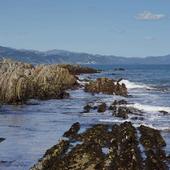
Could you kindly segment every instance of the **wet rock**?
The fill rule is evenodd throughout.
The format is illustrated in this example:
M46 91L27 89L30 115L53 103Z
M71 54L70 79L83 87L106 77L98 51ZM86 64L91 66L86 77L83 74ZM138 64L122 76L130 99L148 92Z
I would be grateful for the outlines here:
M164 170L168 169L166 162L167 160L166 154L163 148L166 144L164 140L159 131L142 125L139 128L141 135L140 140L143 146L145 147L146 153L145 165L147 169L160 169Z
M160 132L158 130L147 127L148 126L141 125L139 128L140 131L142 135L140 139L141 143L145 146L143 147L150 149L148 148L153 148L162 147L166 146L166 144L164 140L160 134Z
M0 166L2 166L9 167L14 161L15 163L15 160L9 161L4 160L0 160Z
M116 100L110 105L109 110L113 110L115 106L126 105L127 103L127 101L125 100Z
M123 100L117 101L116 99L108 108L106 104L107 103L102 103L98 105L95 105L91 103L89 103L85 106L84 107L84 111L81 113L88 113L92 110L97 110L97 112L101 113L107 111L105 110L110 110L112 111L112 115L118 117L120 117L124 119L127 119L129 114L134 114L140 116L140 111L135 109L136 108L126 107L127 101ZM138 118L142 120L142 118ZM137 117L136 118L137 120Z
M93 110L93 108L90 104L86 104L88 105L84 106L84 110L83 113L89 113L92 108Z
M92 142L98 143L101 147L103 147L109 145L111 139L111 135L109 131L108 132L109 127L108 125L98 124L97 125L93 125L93 127L89 128L84 132L80 134L79 139L79 141L86 142L84 143L89 142L87 143Z
M34 65L19 62L10 60L2 60L0 63L0 100L2 103L17 104L23 103L27 100L30 99L46 99L63 98L68 97L68 93L65 92L65 90L76 86L77 82L75 76L71 75L67 69L62 68L57 65L40 65L35 67Z
M116 115L115 113L115 116L120 117L124 118L122 119L127 119L128 118L128 114L130 114L131 113L129 109L125 107L119 107L117 113ZM114 116L114 111L113 114Z
M131 120L138 120L143 121L144 119L144 117L140 117L134 116L136 117L132 117Z
M124 119L127 119L128 118L128 114L131 114L131 111L126 107L124 107L120 106L122 107L113 106L112 111L113 109L112 114L113 116L120 117Z
M122 78L121 78L116 81L119 83L124 79Z
M116 100L109 106L109 110L112 110L113 116L120 117L126 119L127 119L129 114L133 114L135 115L142 116L141 113L141 111L136 109L132 107L127 107L126 105L128 104L127 101L123 100Z
M107 107L106 103L102 103L98 106L98 110L96 111L101 112L105 112L107 108Z
M63 64L58 65L63 68L64 68L68 69L70 73L75 75L84 74L97 73L100 71L93 68L83 66L77 65Z
M40 159L38 163L31 168L29 169L32 170L54 170L58 168L58 166L54 167L55 166L54 163L56 163L56 164L60 162L64 154L65 154L69 147L69 142L64 140L63 140L59 142L59 144L53 146L51 149L47 150L45 154L42 159Z
M125 69L123 68L115 68L114 71L125 71Z
M166 111L162 110L158 112L162 113L163 115L167 115L169 113Z
M81 170L79 169L88 170L118 170L116 169L125 170L132 170L155 169L166 170L167 168L166 164L167 158L164 151L160 148L155 151L155 146L164 146L161 138L154 129L147 127L142 126L139 128L141 135L142 140L138 138L138 131L130 122L126 122L119 125L110 125L98 124L94 125L86 130L85 132L78 134L77 133L80 127L78 122L73 124L69 131L69 141L65 141L63 140L46 152L44 156L31 170ZM143 140L143 135L150 138L150 134L153 138L151 144L155 140L154 144L148 146ZM143 154L140 149L139 144L143 144L147 158L146 159L142 156ZM72 133L78 135L75 143L70 137L70 133L72 137ZM151 135L152 133L157 135ZM108 152L104 152L105 149ZM155 143L158 142L158 145Z
M0 143L6 139L4 138L0 138Z
M127 96L127 89L125 85L126 84L121 84L119 83L114 81L114 80L107 78L99 78L95 81L91 81L87 84L85 86L85 90L86 92L97 93L101 93L99 92L106 94L112 95L114 94L118 95Z
M65 132L63 136L66 137L74 139L78 137L76 136L79 134L77 134L80 129L80 124L81 123L77 122L73 124L70 129L66 132Z

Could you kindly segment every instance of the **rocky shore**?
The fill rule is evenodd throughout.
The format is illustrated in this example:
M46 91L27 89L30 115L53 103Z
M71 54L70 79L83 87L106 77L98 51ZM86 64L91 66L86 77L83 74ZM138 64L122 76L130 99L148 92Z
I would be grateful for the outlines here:
M40 65L34 66L30 64L5 59L0 62L0 102L10 104L21 104L30 99L61 99L69 96L69 94L64 90L76 88L78 85L76 74L87 73L94 73L98 71L91 68L86 67L82 67L78 65L59 65L55 64L51 65Z
M117 169L132 170L141 170L145 169L152 170L164 170L168 169L167 163L168 161L168 157L165 152L164 148L166 144L159 131L142 125L138 128L135 128L130 122L126 122L119 125L114 124L116 125L97 124L90 127L80 134L81 126L79 122L73 124L69 130L65 132L61 141L46 152L42 159L40 159L38 163L31 168L31 170L78 170L82 169L87 170L108 170L112 169L119 170Z
M65 64L59 65L55 64L51 65L39 65L35 66L30 64L19 62L7 59L0 60L0 102L7 104L21 104L30 99L39 99L43 100L52 99L60 99L70 96L65 90L69 89L73 89L79 86L78 81L77 75L81 74L98 73L99 71L92 68L79 66L80 65L73 65ZM85 91L93 93L103 93L113 95L118 95L127 96L127 89L125 84L121 84L117 81L111 79L105 78L99 78L95 81L91 81L85 85Z
M126 96L128 95L127 89L124 83L120 84L119 81L116 81L112 79L106 78L98 78L98 79L94 81L90 81L89 83L85 85L85 90L86 92L97 93L101 93L99 92L106 94L113 95L113 94L117 95Z
M105 112L109 112L113 118L119 118L125 123L108 123L88 125L85 129L79 122L74 123L69 130L64 133L62 138L58 143L48 150L47 150L45 154L30 170L82 170L80 169L89 170L144 170L167 170L169 158L165 149L166 143L158 130L142 125L138 127L134 126L129 120L143 119L142 112L132 107L128 107L128 103L126 100L128 96L128 90L125 84L121 83L122 79L116 80L104 77L93 80L81 80L86 82L81 85L78 76L80 74L85 74L98 73L98 71L92 68L66 64L59 65L55 64L49 65L33 65L6 59L0 61L0 102L3 104L21 104L26 103L30 99L46 100L51 99L61 99L69 97L68 89L74 89L81 88L82 91L93 95L101 93L108 95L116 95L123 96L123 100L114 100L109 104L106 102L101 101L96 103L87 103L80 114L94 112L104 115ZM0 143L6 139L4 138L0 138Z

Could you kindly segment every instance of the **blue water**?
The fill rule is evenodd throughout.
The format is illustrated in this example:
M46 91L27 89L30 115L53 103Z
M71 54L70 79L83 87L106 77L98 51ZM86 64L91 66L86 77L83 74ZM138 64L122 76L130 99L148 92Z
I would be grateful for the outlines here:
M7 139L0 144L0 170L27 170L43 155L46 150L56 143L60 139L62 135L73 123L79 121L85 129L89 124L98 123L116 123L125 121L120 118L113 117L109 111L103 114L100 114L93 111L87 114L82 113L84 105L90 102L98 103L103 101L109 104L116 99L125 99L130 103L129 107L133 107L142 111L144 120L130 120L133 116L132 114L128 120L133 122L136 127L143 124L159 129L166 140L167 144L166 150L170 154L170 66L165 65L153 66L134 65L122 66L118 66L114 65L110 66L103 66L99 65L94 67L104 70L100 73L91 75L81 75L79 79L88 78L94 79L98 77L109 77L115 79L123 78L123 82L127 85L129 93L129 97L125 98L118 96L112 96L99 94L93 96L89 93L85 93L82 89L72 91L68 91L71 95L69 99L59 100L38 101L37 105L7 106L2 106L0 109L0 136ZM125 71L113 71L116 67L121 67L125 68ZM164 115L158 111L162 111L163 110L169 112L168 114Z

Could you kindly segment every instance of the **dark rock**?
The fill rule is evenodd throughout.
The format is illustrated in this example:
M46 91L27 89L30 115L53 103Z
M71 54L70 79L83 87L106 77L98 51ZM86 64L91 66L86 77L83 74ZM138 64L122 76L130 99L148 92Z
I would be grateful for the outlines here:
M115 100L112 104L113 105L126 105L127 103L127 101L125 100L118 100L120 101Z
M54 167L54 163L56 164L60 162L64 154L65 154L69 147L69 142L64 140L63 140L58 143L60 144L55 145L50 149L46 151L46 152L42 159L40 159L38 163L31 168L30 170L54 170L58 168L58 166Z
M77 137L77 134L80 129L80 124L81 123L78 122L74 123L68 131L64 133L63 137L64 135L64 137L73 138L73 139Z
M163 115L167 115L169 113L166 111L162 110L158 112L162 113Z
M118 117L122 117L120 118L127 119L128 118L128 114L130 114L131 113L129 109L126 107L118 107L114 106L113 109L112 115Z
M93 110L93 108L90 104L86 104L88 105L84 106L84 113L89 113L92 108Z
M158 130L147 127L148 126L141 125L139 128L140 131L142 135L140 139L142 144L145 146L143 147L150 149L148 148L153 148L162 147L166 146L166 144L164 140L160 134L160 132Z
M98 110L96 111L101 112L105 112L106 111L107 105L104 103L103 103L98 106Z
M0 143L6 139L4 138L0 138Z
M146 151L145 150L147 158L145 160L145 165L147 169L159 169L164 170L168 169L167 164L166 165L167 158L165 153L163 149L164 146L166 146L166 144L159 131L142 125L139 128L141 135L140 140Z
M115 68L114 71L125 71L125 69L123 68Z
M116 81L119 83L124 79L121 78Z
M93 68L83 66L77 65L63 64L58 65L63 68L68 69L70 73L75 75L84 74L97 73L100 71Z
M132 117L131 120L138 120L143 121L144 119L144 117L140 117L134 116L136 117Z
M128 114L132 114L140 116L142 116L141 111L136 109L132 107L127 107L126 105L128 104L127 101L123 100L118 100L120 101L115 100L109 107L109 110L112 110L113 115L118 117L122 117L122 118L126 119L128 118ZM135 119L134 117L133 119ZM141 119L142 121L142 118Z
M85 90L86 92L97 93L101 93L99 92L106 94L112 95L114 94L118 95L127 96L127 89L125 85L126 84L119 84L117 81L117 84L114 80L107 78L99 78L95 81L90 81L88 85L87 83L85 86Z
M86 130L85 132L78 134L76 142L71 140L69 134L69 141L63 140L56 145L49 149L44 156L31 170L82 170L80 169L87 170L141 170L146 169L165 170L167 169L166 162L168 157L166 157L165 152L160 148L165 145L162 141L160 134L153 129L148 127L141 126L139 129L142 135L140 141L137 134L138 129L132 126L131 122L126 122L119 125L106 125L100 124L94 125ZM73 134L77 134L77 130L70 130L73 129L79 129L79 123L75 123L77 124L73 124L69 131L73 132ZM142 153L139 147L139 144L143 144L147 158L144 160ZM149 150L148 145L145 141L144 137L151 137L154 139L148 138L145 140L152 140L152 145L149 144ZM102 151L105 149L107 152ZM158 144L155 143L158 142Z
M98 124L96 125L95 125L91 128L88 129L79 136L79 140L85 142L93 142L97 143L103 147L109 144L111 142L109 141L111 138L110 139L111 135L108 130L109 126L108 125Z
M113 110L112 111L113 116L120 117L126 119L128 118L128 114L132 113L131 112L130 109L125 106L121 106L124 105L128 104L127 103L127 101L123 100L117 101L116 99L111 105L109 108L109 110Z

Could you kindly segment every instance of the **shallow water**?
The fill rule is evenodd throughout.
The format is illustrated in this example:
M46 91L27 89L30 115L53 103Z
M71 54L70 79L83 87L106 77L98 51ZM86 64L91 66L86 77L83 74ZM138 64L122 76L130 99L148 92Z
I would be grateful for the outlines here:
M117 96L112 96L99 94L94 96L79 89L80 90L70 91L70 99L58 100L38 101L38 105L8 106L4 106L0 108L0 136L7 139L0 144L0 169L5 170L28 170L44 154L47 149L56 144L66 130L74 123L78 121L86 128L86 126L96 123L117 123L125 121L120 118L113 117L109 111L103 114L94 112L88 113L80 113L83 111L83 107L89 102L100 102L104 101L108 104L112 102L116 99L124 99L123 97ZM130 120L135 115L130 115L128 120L133 122L135 126L138 126L144 124L161 130L162 135L165 137L167 144L166 150L170 153L170 69L166 66L153 67L147 66L142 66L138 67L132 66L124 66L127 71L114 71L115 66L97 66L105 70L104 72L92 75L81 75L80 78L85 78L110 77L114 79L124 78L123 82L127 85L130 97L126 98L130 104L129 105L141 110L145 120ZM169 112L168 114L164 115L158 111L162 111L163 110Z

